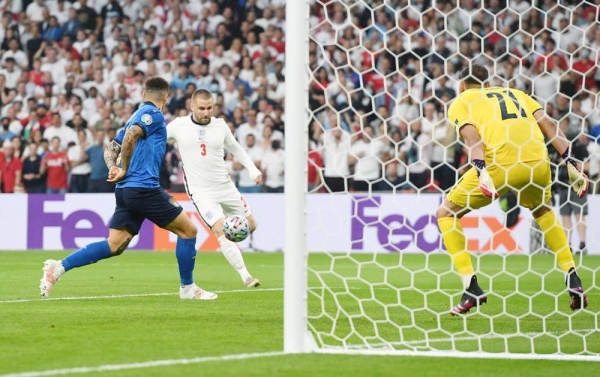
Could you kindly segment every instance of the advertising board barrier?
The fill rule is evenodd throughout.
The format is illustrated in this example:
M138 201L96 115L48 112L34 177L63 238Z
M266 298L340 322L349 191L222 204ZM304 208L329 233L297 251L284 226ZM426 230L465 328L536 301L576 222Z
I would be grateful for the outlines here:
M442 199L441 195L433 194L416 195L412 194L343 195L311 194L308 201L307 216L308 250L315 251L368 253L373 252L443 252L443 244L436 222L435 211ZM0 201L0 250L72 250L107 237L115 202L114 194L81 194L47 195L1 194ZM496 203L471 213L461 220L470 252L529 253L531 213L524 209L516 226L511 231L504 227L504 214ZM257 220L258 228L252 237L239 244L244 251L250 248L262 251L282 251L284 243L284 194L245 194L244 196ZM138 235L133 240L129 248L140 250L171 251L175 248L176 236L146 221ZM198 214L193 204L185 194L174 194L175 198L198 228L197 245L198 251L213 251L218 249L218 243ZM589 196L587 243L590 253L599 253L600 240L595 236L600 212L600 197ZM572 245L578 245L577 235L573 234Z

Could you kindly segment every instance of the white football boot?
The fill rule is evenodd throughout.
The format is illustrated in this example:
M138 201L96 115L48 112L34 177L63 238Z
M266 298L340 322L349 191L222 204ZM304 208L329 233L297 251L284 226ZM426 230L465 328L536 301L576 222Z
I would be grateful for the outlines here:
M60 277L65 271L61 261L49 259L44 262L43 272L43 276L40 282L40 286L39 286L42 298L48 298L51 290L54 284L58 281Z
M249 288L255 288L260 286L260 281L257 279L250 276L246 278L245 283L248 289Z
M218 296L217 294L204 290L194 284L192 284L184 287L180 286L179 294L181 299L207 300L215 300Z

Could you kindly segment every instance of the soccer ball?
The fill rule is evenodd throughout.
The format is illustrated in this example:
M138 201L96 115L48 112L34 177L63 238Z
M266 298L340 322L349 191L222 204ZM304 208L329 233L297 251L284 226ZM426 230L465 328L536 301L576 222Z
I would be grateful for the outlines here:
M250 233L250 228L248 220L244 217L235 215L226 217L223 226L223 232L226 238L231 241L236 242L240 242L247 238Z

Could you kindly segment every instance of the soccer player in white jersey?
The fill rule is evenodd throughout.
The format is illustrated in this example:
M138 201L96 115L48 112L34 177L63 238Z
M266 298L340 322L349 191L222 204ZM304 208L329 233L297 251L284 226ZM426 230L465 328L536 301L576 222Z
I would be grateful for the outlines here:
M234 155L239 162L246 168L251 179L258 185L262 185L262 174L232 134L224 119L213 117L213 95L207 90L198 90L192 94L191 105L192 114L176 118L167 125L167 137L175 140L180 151L187 192L197 209L201 217L218 240L223 254L232 266L237 271L248 288L260 286L259 280L251 276L246 267L239 247L223 235L223 226L226 215L239 215L248 218L251 232L256 229L256 222L248 205L230 178L224 159L225 149Z

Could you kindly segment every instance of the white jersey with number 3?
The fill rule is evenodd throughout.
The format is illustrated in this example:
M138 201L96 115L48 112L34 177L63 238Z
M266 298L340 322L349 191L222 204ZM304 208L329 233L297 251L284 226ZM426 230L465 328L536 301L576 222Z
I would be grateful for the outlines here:
M167 125L167 137L175 140L180 151L186 184L190 193L203 192L217 192L222 189L228 189L233 185L224 160L225 149L232 153L248 170L250 176L253 180L260 172L256 167L251 159L235 139L231 132L229 127L223 119L213 117L208 125L201 125L192 119L192 115L176 118Z

